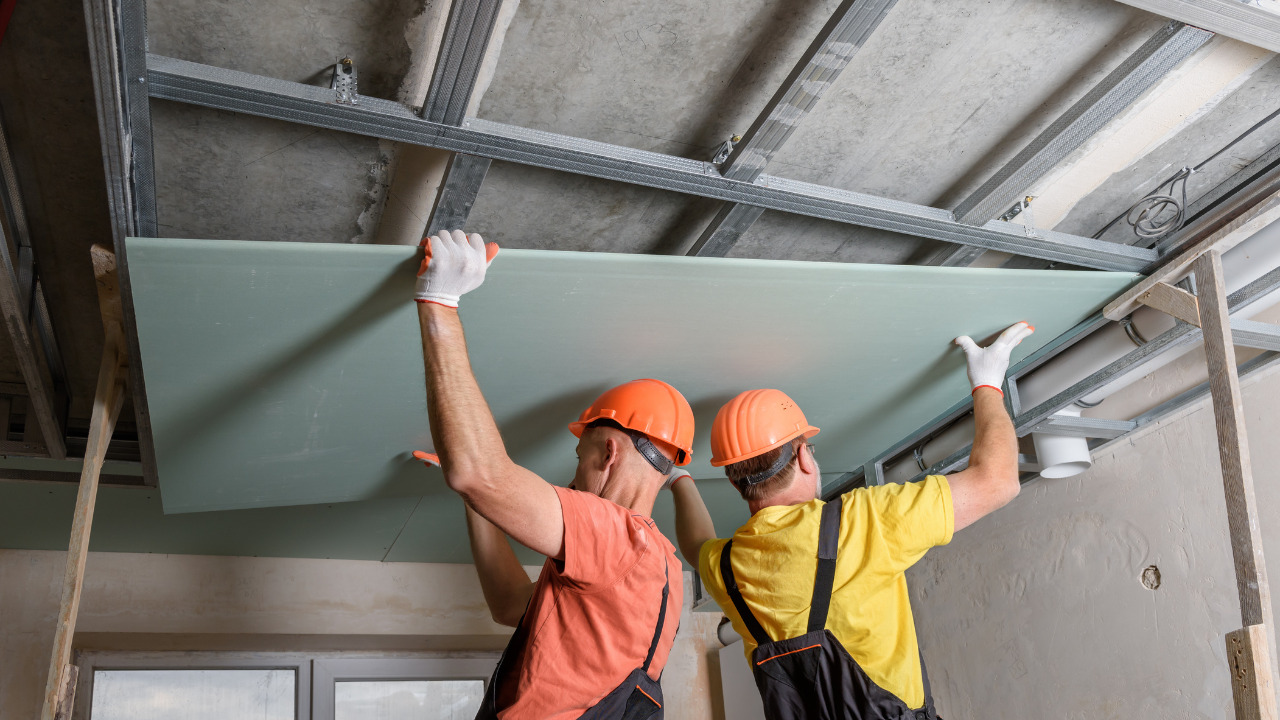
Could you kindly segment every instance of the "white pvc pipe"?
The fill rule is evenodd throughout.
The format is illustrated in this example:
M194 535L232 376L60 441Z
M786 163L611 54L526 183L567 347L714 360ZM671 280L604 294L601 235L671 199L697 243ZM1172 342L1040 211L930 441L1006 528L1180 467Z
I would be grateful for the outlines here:
M1039 433L1032 433L1037 462L1041 465L1040 475L1045 478L1052 479L1070 477L1081 473L1091 468L1092 461L1087 438ZM1054 417L1081 417L1081 407L1072 405L1055 414Z

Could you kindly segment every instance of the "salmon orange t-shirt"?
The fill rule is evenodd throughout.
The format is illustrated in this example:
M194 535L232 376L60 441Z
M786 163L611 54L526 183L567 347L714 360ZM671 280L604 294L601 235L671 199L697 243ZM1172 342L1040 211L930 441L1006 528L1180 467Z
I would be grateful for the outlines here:
M661 637L649 669L650 678L658 679L667 660L678 626L682 602L682 566L668 540L659 532L653 520L593 494L557 487L565 526L563 563L548 559L542 570L521 624L528 634L523 651L504 659L497 690L498 716L505 720L566 720L576 718L621 684L633 670L643 666L657 626L665 580L669 578L669 592Z

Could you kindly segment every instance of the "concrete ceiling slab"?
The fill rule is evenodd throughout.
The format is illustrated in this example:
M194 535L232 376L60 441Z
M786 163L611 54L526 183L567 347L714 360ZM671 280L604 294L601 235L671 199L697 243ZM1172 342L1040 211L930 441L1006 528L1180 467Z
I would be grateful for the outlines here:
M413 59L406 31L413 19L426 12L437 0L321 0L264 3L251 0L223 0L214 3L197 0L151 0L146 4L149 52L299 82L315 82L328 86L332 66L344 56L355 59L360 93L394 100Z
M573 476L573 437L562 428L603 389L635 377L660 376L686 393L702 426L690 471L698 478L715 477L705 431L719 405L741 389L782 385L822 428L827 472L847 472L967 395L963 356L950 342L961 332L983 338L1020 319L1032 318L1041 331L1016 351L1019 358L1064 332L1132 282L1132 274L981 270L509 250L494 263L485 286L468 296L462 310L475 370L514 460L552 481ZM430 447L415 309L409 298L417 250L403 247L132 239L128 243L143 365L155 431L160 484L167 513L362 500L381 496L422 495L439 486L439 475L411 459L409 451Z
M322 242L359 242L371 238L376 229L376 219L371 213L382 208L390 159L376 139L188 105L155 100L152 106L158 228L167 236Z
M984 3L957 3L941 0L899 3L776 158L769 171L778 175L938 207L950 207L969 194L1167 21L1107 0L1077 0L1029 3L1012 0Z
M1180 169L1201 164L1280 107L1280 57L1273 57L1270 61L1198 119L1124 169L1116 173L1080 201L1054 229L1080 235L1093 235ZM1186 185L1187 199L1192 201L1241 169L1271 148L1280 145L1280 117L1262 126L1191 176ZM1121 221L1103 237L1119 241L1131 241L1134 236L1129 226Z
M672 235L685 226L681 221L696 199L676 193L508 163L493 162L471 213L468 228L506 247L535 249L637 253L670 253L678 248Z
M551 1L521 3L508 29L494 75L477 113L482 118L642 149L703 159L732 134L745 131L837 6L839 0L797 0L781 3L764 0L736 0L728 5L689 0L652 3Z

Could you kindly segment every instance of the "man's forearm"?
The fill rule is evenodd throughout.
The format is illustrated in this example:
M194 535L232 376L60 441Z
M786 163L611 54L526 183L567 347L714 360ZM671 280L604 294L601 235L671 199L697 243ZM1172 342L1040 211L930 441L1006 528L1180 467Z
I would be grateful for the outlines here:
M968 467L993 476L1012 478L1015 483L1018 475L1017 454L1017 438L1013 424L1005 406L1003 396L997 391L989 387L978 387L973 394L974 406L975 436Z
M431 303L418 303L418 308L426 369L428 415L433 442L451 488L461 492L465 489L458 484L467 480L466 476L497 460L506 460L505 449L499 432L472 372L462 325L456 310Z
M686 560L696 568L699 561L699 553L703 543L716 538L716 533L712 519L692 479L686 476L676 481L671 488L674 501L677 541Z
M485 599L494 620L500 624L516 627L528 603L534 587L512 550L505 533L480 515L468 505L466 509L467 523L473 557Z

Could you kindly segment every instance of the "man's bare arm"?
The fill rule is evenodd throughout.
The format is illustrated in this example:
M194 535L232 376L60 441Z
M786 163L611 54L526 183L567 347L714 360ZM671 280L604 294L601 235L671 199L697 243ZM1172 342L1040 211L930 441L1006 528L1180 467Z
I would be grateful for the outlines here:
M477 512L515 540L549 557L563 558L563 514L555 489L536 475L510 461L499 432L473 374L457 308L460 296L482 285L488 264L498 252L496 244L486 247L480 235L466 235L456 230L442 232L423 242L424 258L418 272L415 290L423 346L429 419L432 437L446 481Z
M958 531L1009 503L1020 490L1017 459L1017 440L1013 424L1006 410L1001 393L989 387L979 387L974 392L975 439L967 468L948 477L952 495L955 523L954 529Z
M533 593L534 584L528 577L511 547L505 534L468 505L465 510L472 552L486 602L495 622L512 627L517 626Z
M989 347L979 347L968 337L957 338L956 343L964 349L968 364L968 374L973 390L975 437L967 469L949 476L954 514L954 530L960 530L1010 502L1019 492L1016 433L1003 401L1002 387L1012 351L1021 341L1035 331L1029 323L1021 322L1008 327Z
M701 548L708 541L716 539L716 533L712 519L693 480L687 475L683 475L672 484L671 489L674 500L677 541L685 560L697 569Z

